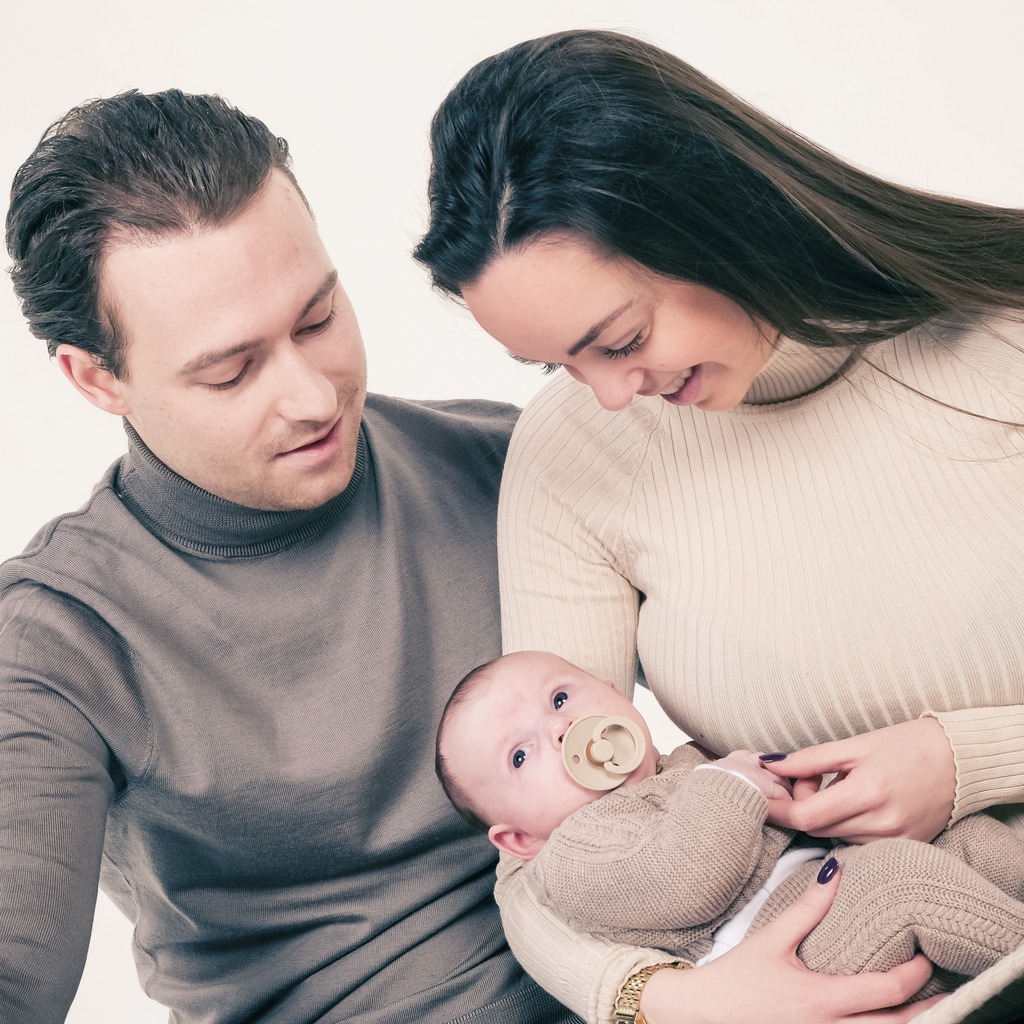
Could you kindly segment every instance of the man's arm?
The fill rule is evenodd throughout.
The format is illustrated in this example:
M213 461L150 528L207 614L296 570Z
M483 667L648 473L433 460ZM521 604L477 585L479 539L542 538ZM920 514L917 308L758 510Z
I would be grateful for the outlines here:
M88 659L74 641L75 633L96 627L78 607L64 608L54 594L23 586L6 595L0 608L0 863L0 1019L32 1024L62 1022L72 1001L84 965L95 904L108 807L114 791L112 753L75 696L103 692L117 665Z

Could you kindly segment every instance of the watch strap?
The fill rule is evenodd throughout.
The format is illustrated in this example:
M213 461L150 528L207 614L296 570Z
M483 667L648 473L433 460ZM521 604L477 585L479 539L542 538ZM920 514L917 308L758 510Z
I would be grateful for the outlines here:
M644 967L630 975L621 986L615 1001L611 1020L611 1024L645 1024L644 1020L639 1008L640 999L646 983L654 973L665 968L688 969L692 965L679 961L657 963Z

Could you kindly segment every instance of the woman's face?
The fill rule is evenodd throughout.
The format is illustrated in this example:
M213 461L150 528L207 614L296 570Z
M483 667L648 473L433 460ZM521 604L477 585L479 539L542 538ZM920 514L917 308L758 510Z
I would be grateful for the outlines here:
M566 233L544 237L517 251L497 257L474 283L461 289L463 297L474 318L519 361L564 366L573 377L591 388L602 406L613 411L626 407L635 395L659 395L674 405L695 405L707 411L729 410L739 403L770 356L776 332L747 314L738 304L707 287L659 276L624 258L612 259L597 254L588 244Z

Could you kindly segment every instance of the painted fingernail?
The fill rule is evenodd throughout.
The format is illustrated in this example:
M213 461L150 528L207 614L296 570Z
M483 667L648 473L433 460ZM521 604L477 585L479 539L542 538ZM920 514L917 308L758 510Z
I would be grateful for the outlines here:
M759 760L764 763L771 763L780 761L786 758L786 753L766 753L759 755Z
M821 884L826 884L831 880L837 871L839 866L837 860L833 857L829 857L822 866L817 876L817 882Z

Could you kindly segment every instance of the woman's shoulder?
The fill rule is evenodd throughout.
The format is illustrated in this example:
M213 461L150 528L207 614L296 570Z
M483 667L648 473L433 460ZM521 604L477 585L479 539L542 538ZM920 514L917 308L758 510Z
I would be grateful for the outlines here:
M662 425L663 403L638 397L625 409L612 412L601 407L590 388L561 371L526 404L512 437L510 456L561 462L576 462L583 458L599 459L603 464L641 454Z
M624 410L610 411L602 407L589 387L560 370L542 387L527 404L520 418L520 430L527 430L527 425L542 426L549 430L565 429L576 430L583 428L596 435L609 430L651 430L656 428L660 418L660 404L636 397Z
M930 322L893 341L882 354L882 367L902 383L928 397L956 409L980 416L1016 423L1024 422L1024 311L1013 311L971 320Z

